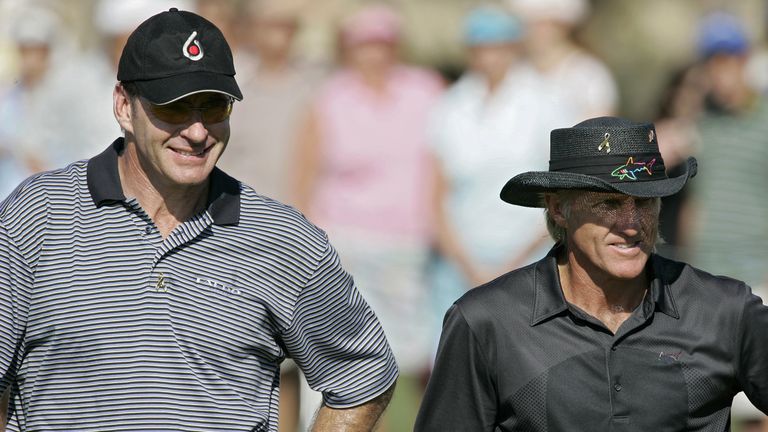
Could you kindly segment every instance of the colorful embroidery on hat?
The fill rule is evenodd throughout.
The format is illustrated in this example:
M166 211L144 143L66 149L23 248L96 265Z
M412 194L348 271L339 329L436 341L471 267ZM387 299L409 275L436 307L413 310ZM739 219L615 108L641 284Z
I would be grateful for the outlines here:
M183 55L188 58L194 61L200 60L203 56L203 50L198 40L194 39L196 38L198 32L194 31L193 32L186 41L183 47Z
M653 175L651 169L656 162L655 158L648 162L635 162L633 157L629 157L625 164L618 167L612 171L611 176L617 177L621 180L629 179L633 181L637 179L636 173L644 171L649 175Z

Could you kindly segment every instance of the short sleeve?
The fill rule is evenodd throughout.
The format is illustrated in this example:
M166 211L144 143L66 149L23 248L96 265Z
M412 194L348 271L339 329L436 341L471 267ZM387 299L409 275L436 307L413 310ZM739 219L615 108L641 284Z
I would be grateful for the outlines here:
M754 405L764 413L768 415L768 307L764 305L761 299L749 291L740 324L738 375L739 382L745 394Z
M26 318L27 291L26 287L31 282L30 271L24 263L23 257L12 240L5 225L0 222L0 394L14 382L23 349L22 344Z
M378 319L355 287L352 278L341 266L336 252L329 244L315 271L298 297L291 324L283 333L282 337L288 352L303 372L311 388L322 392L325 404L333 408L345 408L360 405L384 393L396 380L398 372L394 357Z
M415 432L440 431L494 431L498 400L493 379L483 352L458 305L453 305L446 314L434 369L429 381L417 419L415 428Z

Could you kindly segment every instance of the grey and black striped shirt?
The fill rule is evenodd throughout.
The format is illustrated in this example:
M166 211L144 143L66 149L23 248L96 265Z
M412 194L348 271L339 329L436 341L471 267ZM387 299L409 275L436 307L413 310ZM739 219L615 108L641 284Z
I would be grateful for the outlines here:
M0 389L14 387L14 420L26 431L277 431L279 363L288 355L298 362L312 388L323 392L326 405L338 408L358 405L384 392L396 379L397 367L377 318L356 289L323 232L290 207L264 197L216 169L212 177L207 210L187 221L164 240L137 200L124 198L117 171L117 157L124 144L121 138L98 157L30 178L0 205Z

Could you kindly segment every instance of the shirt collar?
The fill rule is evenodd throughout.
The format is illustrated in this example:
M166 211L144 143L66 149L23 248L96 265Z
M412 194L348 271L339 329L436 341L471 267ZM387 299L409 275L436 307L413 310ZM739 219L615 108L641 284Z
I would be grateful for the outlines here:
M680 318L673 293L679 290L679 285L684 283L681 277L685 264L667 259L653 253L650 258L651 281L650 292L650 297L655 303L656 309L665 314L676 319Z
M531 326L537 325L556 315L569 309L562 291L557 264L557 257L563 250L564 246L558 242L550 251L545 258L535 264L533 281L535 289ZM649 264L647 268L651 280L649 293L647 298L655 304L655 309L671 317L679 319L679 314L673 297L673 286L678 283L684 265L666 259L652 253L649 259Z
M117 165L119 155L123 152L125 145L124 138L118 138L102 153L89 160L87 171L87 182L90 194L96 206L100 207L115 202L124 202L126 198L122 189ZM210 185L207 203L208 210L215 225L233 225L239 223L240 207L240 187L239 182L219 169L215 167L210 176Z

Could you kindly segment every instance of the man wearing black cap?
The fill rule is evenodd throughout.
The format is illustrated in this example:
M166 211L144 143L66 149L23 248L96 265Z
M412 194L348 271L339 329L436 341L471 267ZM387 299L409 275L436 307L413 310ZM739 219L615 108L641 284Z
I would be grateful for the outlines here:
M172 9L149 18L136 29L127 42L120 61L114 96L114 114L125 134L99 156L29 178L0 205L0 394L11 397L10 413L21 430L70 431L276 431L280 361L289 356L302 368L311 386L324 394L313 430L370 431L389 400L398 369L377 319L356 289L323 232L305 220L297 211L263 196L214 167L229 138L229 117L234 100L243 99L235 79L231 51L217 27L198 15Z
M543 260L507 274L464 295L448 310L433 374L417 420L416 431L689 431L729 431L731 400L741 390L765 413L768 405L768 310L743 282L710 273L655 255L660 197L677 192L696 171L696 161L691 157L682 173L672 178L666 175L653 124L637 124L618 118L602 117L583 122L573 127L551 131L550 171L518 174L505 185L500 197L511 204L545 208L548 227L557 244Z

